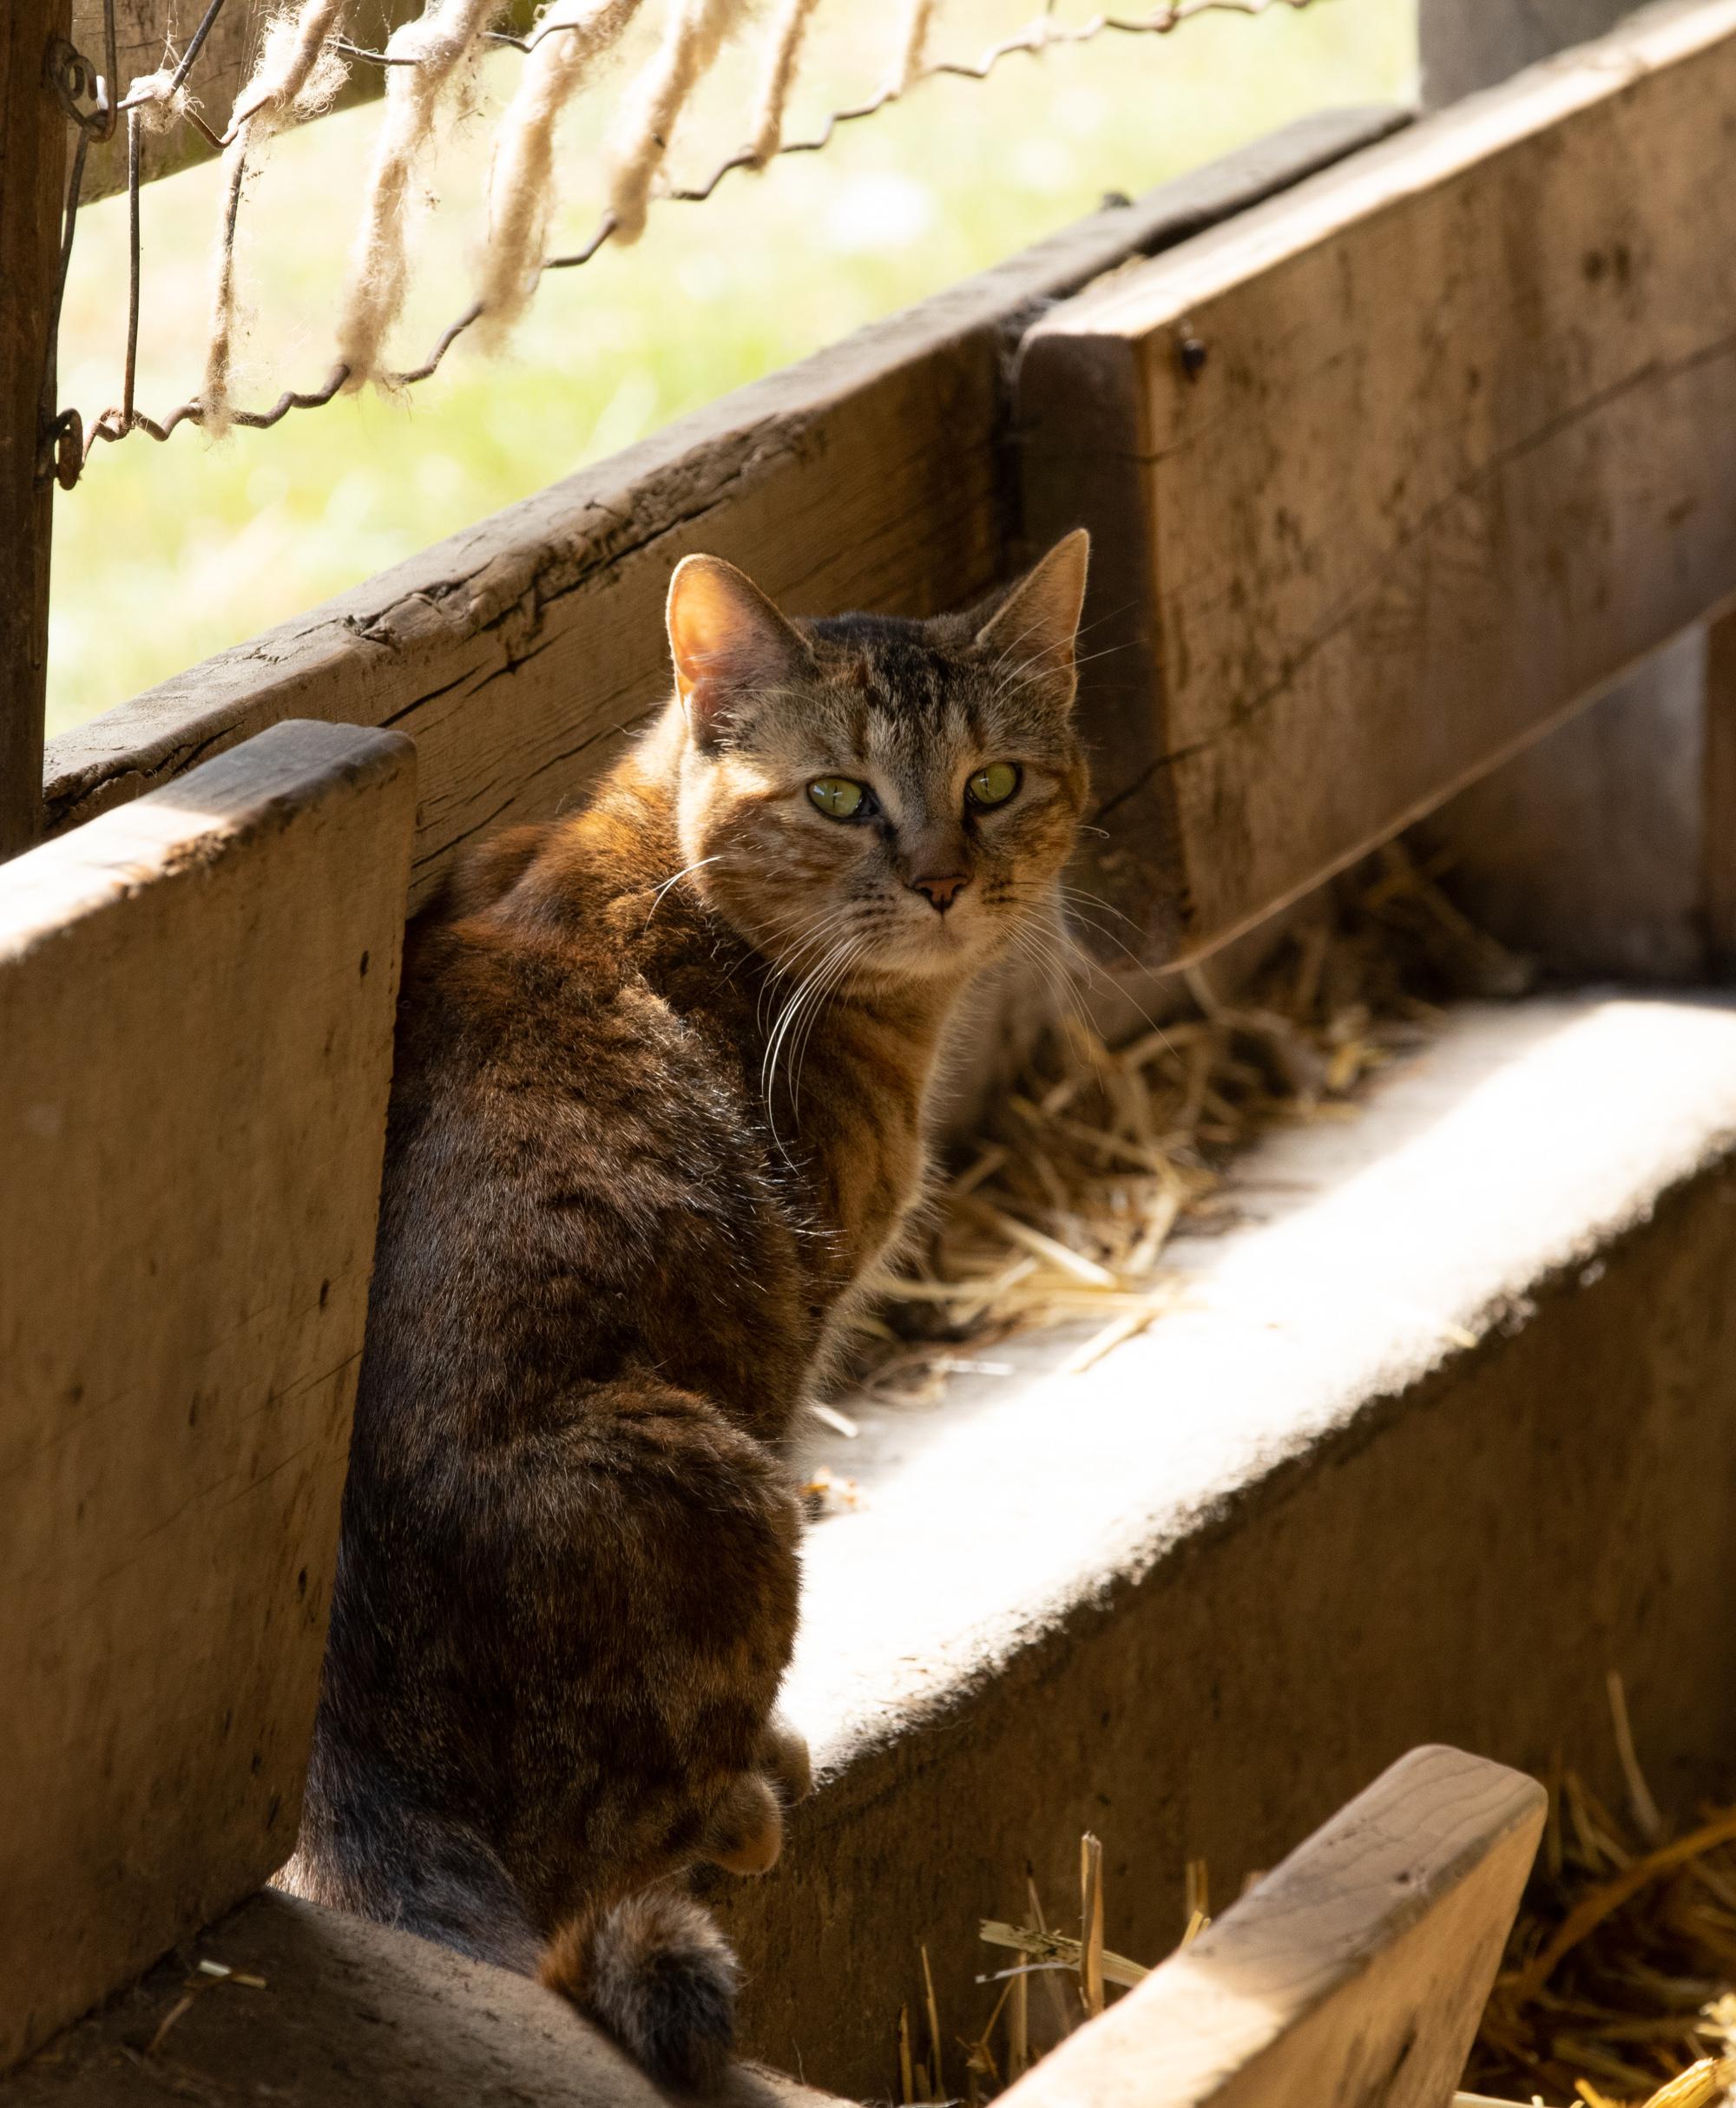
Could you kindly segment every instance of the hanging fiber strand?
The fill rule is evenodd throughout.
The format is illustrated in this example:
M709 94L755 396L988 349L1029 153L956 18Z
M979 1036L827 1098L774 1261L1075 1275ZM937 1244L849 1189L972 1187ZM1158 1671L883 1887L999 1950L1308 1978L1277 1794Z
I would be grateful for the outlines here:
M380 376L385 338L401 312L409 286L408 239L417 167L431 141L439 102L498 8L500 0L430 0L421 16L398 28L386 45L386 110L378 141L339 322L337 355L347 370L344 386L352 391Z
M234 236L249 153L291 122L309 119L328 107L342 85L348 69L331 41L341 26L346 0L301 0L301 5L278 13L267 25L259 62L237 97L224 156L225 191L223 216L215 261L211 323L200 403L202 427L213 437L227 432L232 422L231 384L236 320Z
M630 245L643 233L651 187L662 165L673 128L694 85L712 63L727 36L744 21L752 0L672 0L667 27L659 50L634 82L612 157L609 204L617 240Z
M895 95L906 94L925 70L927 42L936 8L936 0L911 0L901 58L895 77Z
M636 13L641 0L555 0L538 21L518 87L502 120L490 169L487 233L478 295L481 334L496 346L525 311L538 282L547 229L558 199L552 149L560 113L600 60L613 48Z
M751 150L754 167L762 168L776 154L781 142L785 112L808 21L819 0L788 0L773 31L769 56L753 126Z

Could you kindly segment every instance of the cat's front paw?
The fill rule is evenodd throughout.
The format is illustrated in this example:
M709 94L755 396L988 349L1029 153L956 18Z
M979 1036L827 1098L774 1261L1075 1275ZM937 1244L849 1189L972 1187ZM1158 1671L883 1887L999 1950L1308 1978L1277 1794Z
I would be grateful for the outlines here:
M758 1771L740 1774L720 1798L706 1827L700 1846L700 1858L738 1875L756 1875L768 1872L780 1855L783 1837L782 1802L767 1778Z
M806 1798L813 1788L810 1752L805 1737L779 1714L773 1714L763 1730L757 1757L757 1768L767 1777L783 1805L791 1806Z
M707 1823L700 1848L700 1858L738 1875L758 1875L769 1871L782 1852L784 1809L807 1796L812 1783L810 1754L804 1737L775 1714L764 1727L755 1754L755 1769L740 1775L724 1792Z

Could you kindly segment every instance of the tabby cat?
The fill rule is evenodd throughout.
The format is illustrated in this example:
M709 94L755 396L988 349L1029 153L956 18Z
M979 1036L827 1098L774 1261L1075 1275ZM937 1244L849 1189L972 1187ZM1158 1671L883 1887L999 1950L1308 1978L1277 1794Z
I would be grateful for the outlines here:
M925 1106L948 1013L984 964L1042 936L1086 798L1086 770L1070 721L1088 538L1075 533L997 601L965 616L790 621L732 566L693 555L675 570L667 606L677 693L580 815L506 832L474 851L407 942L376 1264L313 1757L291 1889L541 1977L614 2033L661 2080L703 2091L721 2083L732 2039L734 1959L682 1880L696 1862L757 1873L779 1856L784 1805L806 1789L806 1748L773 1711L797 1624L799 1510L784 1448L862 1277L895 1245L923 1188Z

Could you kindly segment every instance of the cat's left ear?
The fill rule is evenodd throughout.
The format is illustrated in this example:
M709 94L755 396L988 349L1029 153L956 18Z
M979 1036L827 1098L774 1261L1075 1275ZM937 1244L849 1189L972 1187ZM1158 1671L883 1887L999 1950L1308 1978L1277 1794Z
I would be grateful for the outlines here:
M753 696L796 679L808 667L808 653L802 637L765 594L738 569L720 558L696 554L682 560L672 576L667 602L667 627L678 687L695 741L703 748L715 747Z
M1071 692L1075 669L1075 648L1086 584L1090 544L1088 532L1079 528L1060 540L1009 594L978 633L974 642L1003 666L1050 673Z

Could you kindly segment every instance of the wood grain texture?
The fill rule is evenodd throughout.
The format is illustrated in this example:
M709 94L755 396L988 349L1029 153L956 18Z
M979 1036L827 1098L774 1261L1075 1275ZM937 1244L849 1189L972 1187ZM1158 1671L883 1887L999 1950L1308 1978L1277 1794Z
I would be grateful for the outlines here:
M0 1406L0 2065L14 2059L258 1884L291 1850L311 1730L372 1246L413 791L409 745L390 734L289 724L162 791L0 870L0 1366L7 1374Z
M265 23L276 10L274 0L227 0L197 58L188 82L206 121L220 136L227 128L238 94L257 60ZM120 100L131 82L178 60L207 10L208 0L115 0ZM210 156L212 148L193 125L180 123L142 142L141 174L148 181ZM351 0L346 11L346 34L366 49L379 49L393 28L421 13L424 0ZM107 146L92 148L82 194L87 201L124 190L128 185L124 126ZM105 63L104 0L72 0L73 40L100 70ZM378 66L355 64L333 107L339 108L382 95L385 72Z
M1706 954L1712 974L1726 983L1736 978L1736 609L1726 609L1708 626L1706 642L1701 788L1703 802L1698 832L1702 867L1700 876Z
M37 475L42 406L46 392L51 300L57 266L59 213L67 129L45 76L45 60L51 39L66 27L67 0L9 0L0 23L0 859L36 841L42 829L41 779L45 703L52 486Z
M662 607L672 568L690 549L712 550L741 565L796 614L856 607L922 614L963 603L1010 572L1023 558L1005 458L1004 359L1021 327L1043 306L1128 258L1177 242L1390 131L1403 117L1389 108L1325 113L1123 207L1106 211L991 270L709 408L51 743L47 793L51 830L76 824L286 715L398 726L417 739L421 792L412 897L424 899L458 845L489 828L569 806L667 690Z
M541 1987L405 1934L269 1892L258 1895L156 1968L108 2010L65 2034L0 2085L0 2108L161 2108L168 2098L208 2102L267 2100L280 2108L656 2108L667 2099L620 2051ZM753 2067L739 2067L716 2108L821 2108L834 2098ZM213 1980L195 1973L201 1959L262 1980L262 1986ZM150 2054L145 2054L192 1983L196 1996Z
M1190 1949L1165 1963L1099 2021L1073 2035L1003 2098L1017 2108L1442 2108L1464 2065L1542 1831L1548 1796L1534 1779L1448 1747L1412 1750L1212 1926Z
M1111 897L1141 923L1154 960L1195 955L1293 897L1537 735L1736 585L1736 288L1704 186L1736 138L1736 5L1729 0L1650 10L1615 33L1458 107L1047 317L1026 338L1019 379L1029 529L1036 539L1082 521L1095 531L1090 709L1102 749L1139 759L1128 793L1112 808Z
M1628 671L1608 693L1443 805L1424 824L1431 850L1451 858L1455 897L1494 935L1539 959L1551 975L1592 980L1613 976L1687 983L1706 973L1705 933L1701 926L1701 771L1704 635L1696 629ZM1604 33L1631 10L1630 0L1527 0L1525 6L1492 9L1476 0L1420 0L1418 23L1423 102L1431 108L1489 85L1564 47Z

